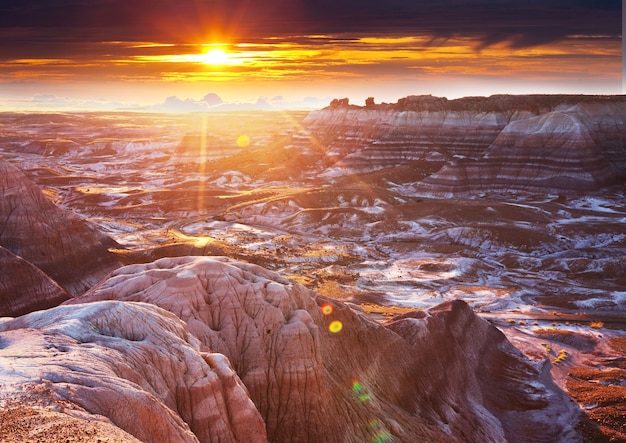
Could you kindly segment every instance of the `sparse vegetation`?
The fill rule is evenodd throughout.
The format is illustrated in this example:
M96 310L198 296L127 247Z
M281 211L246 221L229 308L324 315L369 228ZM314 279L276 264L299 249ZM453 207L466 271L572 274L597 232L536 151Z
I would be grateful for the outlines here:
M593 350L598 340L589 334L580 333L568 330L564 330L555 328L538 328L533 331L533 333L545 340L549 340L552 342L557 342L569 347L570 347L580 350Z
M595 321L597 322L592 322L590 323L590 327L594 329L600 329L604 327L604 323L600 321Z
M556 328L539 328L535 330L535 333L540 335L543 334L551 334L560 332L561 331Z
M555 364L559 364L566 360L568 358L568 354L566 350L563 349L559 351L559 353L556 358L552 360L552 364L557 365Z
M544 346L546 353L548 353L548 354L552 352L552 350L551 346L547 343L544 342L540 344L543 346Z
M576 367L571 370L566 380L566 388L568 392L579 404L584 405L588 417L595 422L595 427L588 426L586 430L591 436L584 441L604 441L609 442L625 441L626 431L626 424L624 420L624 412L626 405L626 387L620 384L626 377L626 369L615 367L600 370L583 367Z

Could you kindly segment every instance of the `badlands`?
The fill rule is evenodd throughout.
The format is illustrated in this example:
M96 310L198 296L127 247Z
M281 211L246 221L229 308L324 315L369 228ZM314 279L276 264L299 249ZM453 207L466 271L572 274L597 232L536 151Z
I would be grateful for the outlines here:
M0 123L0 441L257 442L626 442L626 186L626 96L505 96L452 99L412 95L392 104L351 105L343 98L316 112L252 112L185 114L115 113L2 113Z

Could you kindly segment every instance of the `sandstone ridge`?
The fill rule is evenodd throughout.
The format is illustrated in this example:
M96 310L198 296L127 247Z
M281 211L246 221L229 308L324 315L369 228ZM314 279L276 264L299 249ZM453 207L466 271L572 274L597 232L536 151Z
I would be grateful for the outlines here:
M456 100L427 96L414 96L399 100L396 104L371 105L360 107L339 103L311 113L304 121L312 137L328 147L326 176L339 177L408 165L414 169L413 184L422 180L424 172L430 176L414 187L413 192L438 196L462 195L481 192L522 191L572 194L599 190L624 182L626 161L626 99L622 96L508 96L472 97Z

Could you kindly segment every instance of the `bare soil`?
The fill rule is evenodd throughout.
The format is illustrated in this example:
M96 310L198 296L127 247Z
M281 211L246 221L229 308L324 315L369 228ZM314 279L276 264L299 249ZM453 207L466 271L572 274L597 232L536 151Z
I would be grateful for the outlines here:
M5 443L21 442L27 443L139 443L137 439L114 426L104 422L84 420L60 413L38 408L22 406L6 407L0 410L0 424L1 431L0 442Z

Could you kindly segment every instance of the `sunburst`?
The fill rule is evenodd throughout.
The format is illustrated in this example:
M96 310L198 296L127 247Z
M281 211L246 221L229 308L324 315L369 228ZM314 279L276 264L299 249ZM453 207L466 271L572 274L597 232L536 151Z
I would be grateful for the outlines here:
M202 57L202 62L209 65L223 65L228 64L230 58L228 53L224 50L220 48L214 48L207 51Z

